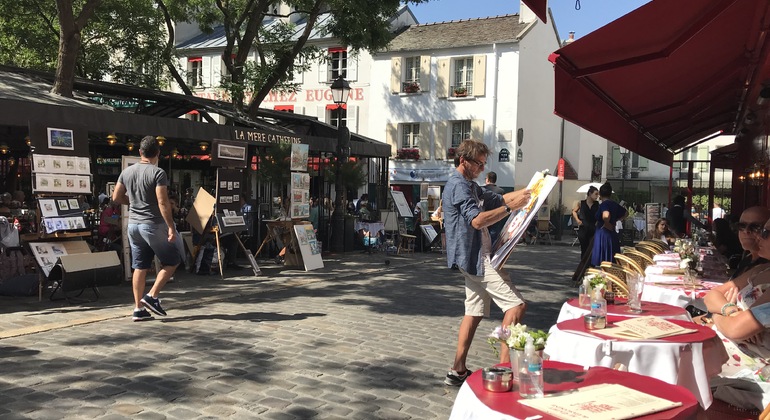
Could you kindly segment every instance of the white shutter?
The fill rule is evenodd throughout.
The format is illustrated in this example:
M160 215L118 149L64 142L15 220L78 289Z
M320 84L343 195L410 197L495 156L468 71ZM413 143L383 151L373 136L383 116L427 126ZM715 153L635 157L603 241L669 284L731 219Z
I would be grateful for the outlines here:
M483 142L484 142L484 119L475 119L471 121L471 139L477 140Z
M304 71L301 71L300 68L301 65L303 60L297 60L299 61L295 64L293 78L291 79L291 83L299 84L303 84L304 80Z
M436 139L435 143L436 153L436 160L446 159L447 155L447 148L449 144L449 121L440 121L436 123Z
M430 89L431 60L431 56L420 56L420 74L419 78L420 86L420 90L427 93Z
M486 55L475 55L473 60L474 64L473 91L473 96L485 96L486 63Z
M391 60L391 74L390 87L391 93L397 93L401 92L402 70L402 57L392 57Z
M329 81L328 70L328 63L322 60L318 65L318 82L321 83L328 83Z
M317 116L319 121L326 123L328 123L328 119L325 105L319 105L321 106L317 106Z
M358 106L347 105L346 110L346 120L347 126L350 131L354 133L358 133Z
M222 59L219 57L212 57L210 61L211 65L211 87L217 87L221 85L222 75L222 69L224 68Z
M347 66L345 78L349 81L358 81L358 54L352 55L348 52L347 62Z
M612 160L611 164L613 170L621 170L622 168L622 158L619 147L613 145L612 150Z
M297 114L303 114L304 116L304 106L300 105L295 105L294 108L294 113Z
M418 147L420 151L420 159L430 159L431 143L430 123L419 123L419 130ZM434 155L434 158L438 158L438 155Z
M444 58L437 61L437 84L436 91L437 97L442 98L447 98L449 94L450 61L448 58Z
M395 157L398 149L398 128L397 124L389 123L386 126L386 143L391 146L391 157Z
M212 87L211 80L211 74L212 62L211 57L207 56L202 56L202 87Z

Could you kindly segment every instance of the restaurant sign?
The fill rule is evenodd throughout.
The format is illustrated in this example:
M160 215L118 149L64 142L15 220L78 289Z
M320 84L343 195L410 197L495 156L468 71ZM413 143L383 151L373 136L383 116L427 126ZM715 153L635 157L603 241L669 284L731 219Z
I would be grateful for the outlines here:
M240 129L234 129L234 139L239 140L268 145L281 143L296 144L303 144L302 136L293 135L281 133L274 133L259 131Z

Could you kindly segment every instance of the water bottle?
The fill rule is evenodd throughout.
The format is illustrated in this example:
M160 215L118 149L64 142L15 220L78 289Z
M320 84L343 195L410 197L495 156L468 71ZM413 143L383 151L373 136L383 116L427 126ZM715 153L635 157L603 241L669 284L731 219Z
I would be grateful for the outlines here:
M543 391L544 387L543 377L542 360L538 354L536 353L532 337L528 337L525 347L525 354L523 363L519 362L519 391L521 398L529 399L542 398L544 393Z
M606 317L607 313L607 301L603 298L602 288L595 288L591 300L591 315Z
M760 381L766 382L770 382L770 365L767 365L760 369L757 373L759 377Z

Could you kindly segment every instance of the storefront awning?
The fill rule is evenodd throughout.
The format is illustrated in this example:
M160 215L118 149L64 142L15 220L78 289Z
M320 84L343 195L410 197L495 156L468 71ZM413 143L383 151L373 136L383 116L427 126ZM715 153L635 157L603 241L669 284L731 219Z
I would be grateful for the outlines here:
M770 75L767 64L768 54L767 23L770 18L770 2L750 0L653 0L647 4L553 53L549 58L555 65L555 112L564 118L619 145L648 158L669 165L673 162L673 151L680 150L717 131L723 130L723 134L736 134L743 118L756 101L757 94Z

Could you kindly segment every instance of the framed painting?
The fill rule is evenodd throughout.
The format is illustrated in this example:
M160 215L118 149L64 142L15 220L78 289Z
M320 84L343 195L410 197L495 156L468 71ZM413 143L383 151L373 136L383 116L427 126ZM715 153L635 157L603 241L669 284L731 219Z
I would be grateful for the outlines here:
M74 150L74 138L73 131L68 129L55 128L47 127L48 149Z

